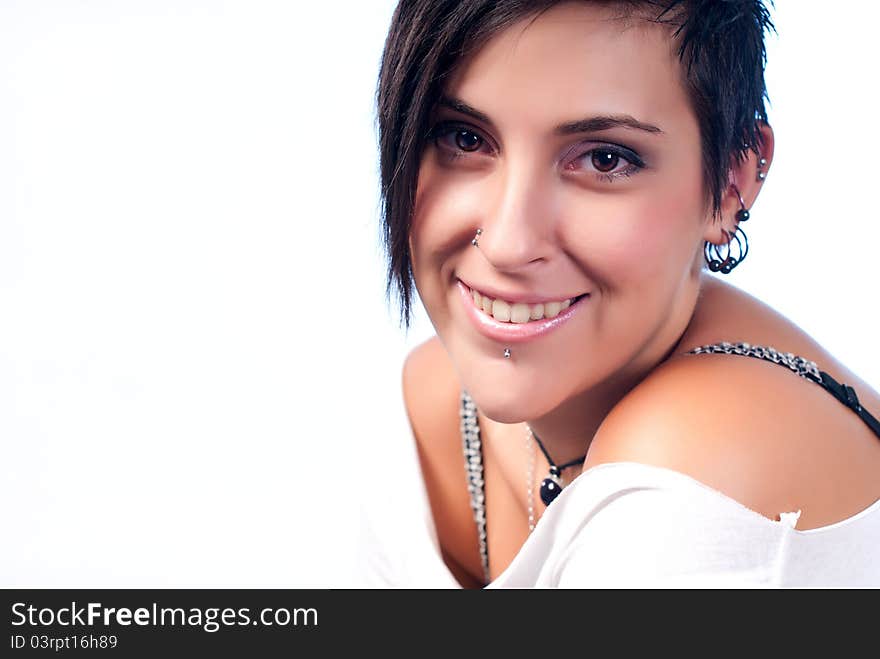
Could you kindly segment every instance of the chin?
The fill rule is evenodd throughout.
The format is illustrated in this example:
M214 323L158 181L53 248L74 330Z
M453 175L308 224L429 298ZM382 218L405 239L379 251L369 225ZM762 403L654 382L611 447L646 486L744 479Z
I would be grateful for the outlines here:
M494 406L481 404L479 399L474 397L477 408L487 417L493 421L504 424L514 424L523 422L530 417L522 415L521 411L504 406Z
M538 418L545 412L540 409L540 401L535 399L534 387L526 386L522 389L509 381L502 384L495 382L474 383L468 390L480 412L495 422L506 424L514 424L523 422L529 419Z

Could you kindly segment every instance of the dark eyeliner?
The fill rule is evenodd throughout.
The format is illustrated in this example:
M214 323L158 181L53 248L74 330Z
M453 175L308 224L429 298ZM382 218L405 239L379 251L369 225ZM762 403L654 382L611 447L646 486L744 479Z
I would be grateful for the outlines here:
M630 149L616 144L602 144L593 147L584 152L579 158L582 158L594 152L605 152L613 154L626 160L631 164L641 169L645 168L646 164L638 154Z
M472 127L459 122L446 120L447 121L440 121L431 128L428 133L427 138L431 140L435 140L439 137L446 135L454 131L464 131L472 133L485 141L485 139L481 133Z

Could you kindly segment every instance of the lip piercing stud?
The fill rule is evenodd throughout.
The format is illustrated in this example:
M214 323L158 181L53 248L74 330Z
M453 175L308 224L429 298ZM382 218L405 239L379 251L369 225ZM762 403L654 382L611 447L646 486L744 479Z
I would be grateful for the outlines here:
M475 236L472 240L471 243L476 247L478 247L478 241L479 237L482 233L482 228L478 228Z
M504 353L504 357L506 358L510 358L511 354L511 352L509 348L505 348Z

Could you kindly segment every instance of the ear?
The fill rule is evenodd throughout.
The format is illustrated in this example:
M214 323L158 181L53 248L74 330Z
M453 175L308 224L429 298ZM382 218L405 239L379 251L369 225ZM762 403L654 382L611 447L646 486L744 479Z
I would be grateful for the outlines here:
M704 239L717 245L722 245L729 241L725 231L732 235L736 230L738 222L736 218L737 212L742 208L740 194L746 211L751 209L763 185L773 160L775 142L772 128L762 121L759 125L760 143L753 148L746 151L742 160L736 163L729 171L729 184L721 197L720 220L707 223Z

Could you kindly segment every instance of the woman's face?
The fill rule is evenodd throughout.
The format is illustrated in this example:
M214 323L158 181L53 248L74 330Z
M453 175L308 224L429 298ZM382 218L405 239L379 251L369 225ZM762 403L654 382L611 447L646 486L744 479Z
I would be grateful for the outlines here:
M422 156L410 242L416 286L428 313L463 382L486 415L505 423L537 418L629 369L647 354L672 346L691 316L704 237L713 236L703 183L699 127L682 83L680 68L668 29L637 20L624 24L596 3L567 3L506 29L459 67L444 89L444 100L432 116L433 136ZM562 302L585 295L550 319ZM476 248L471 242L478 228L483 229Z

